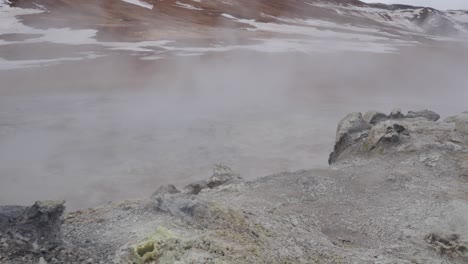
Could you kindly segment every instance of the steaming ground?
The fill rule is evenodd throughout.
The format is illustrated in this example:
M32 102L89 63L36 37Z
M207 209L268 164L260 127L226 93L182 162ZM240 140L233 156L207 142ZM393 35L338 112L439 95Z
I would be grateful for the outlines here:
M67 199L69 208L89 207L109 201L144 196L165 183L184 184L207 177L214 163L223 163L240 172L244 178L251 179L272 173L327 166L327 157L333 144L336 121L350 111L430 108L444 115L466 111L468 49L461 39L468 33L466 11L439 11L425 8L391 7L364 4L358 1L265 1L238 0L182 1L110 0L94 1L0 0L0 204L27 204L40 199Z
M39 199L66 199L70 208L88 207L112 200L146 196L162 184L173 183L180 185L210 176L212 164L222 163L234 168L246 178L251 179L280 171L290 171L327 166L326 160L334 139L336 123L345 113L370 109L389 110L394 107L406 109L433 109L445 116L465 111L468 95L466 70L468 59L467 47L451 45L444 47L404 47L399 54L380 54L349 52L327 54L273 53L269 54L243 51L146 61L127 54L117 54L91 60L75 61L44 67L0 71L0 204L27 204Z

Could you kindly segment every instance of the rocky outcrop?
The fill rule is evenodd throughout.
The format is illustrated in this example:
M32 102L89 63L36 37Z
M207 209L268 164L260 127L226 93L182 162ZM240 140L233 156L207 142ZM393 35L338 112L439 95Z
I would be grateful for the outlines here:
M363 118L362 114L360 113L350 113L344 118L340 121L337 128L336 137L336 142L338 142L344 138L351 135L358 133L364 132L370 129L371 127Z
M174 193L163 192L159 193L154 193L151 198L150 202L148 203L149 207L157 211L168 213L173 216L180 218L187 222L192 223L198 222L202 219L208 216L209 212L208 207L205 203L199 201L194 195L185 193Z
M233 183L241 181L242 179L239 174L234 173L229 167L220 164L216 164L213 169L213 175L207 180L195 182L188 185L184 188L184 193L194 194L198 194L206 189L212 189L229 183Z
M421 111L413 112L415 111L409 111L407 115L404 117L409 118L424 118L430 121L437 121L440 119L440 115L432 111L428 110L425 110Z
M363 119L368 123L372 125L388 120L389 117L385 114L377 111L369 111L365 113Z
M362 113L353 113L349 114L339 122L336 133L335 144L334 151L330 154L329 159L330 164L334 163L341 153L350 146L364 137L366 137L368 133L372 126L367 122L363 118Z
M197 201L193 195L185 193L181 193L174 185L164 185L157 189L151 196L148 206L149 207L155 210L167 213L180 218L188 222L193 222L198 216L203 214L205 206Z
M209 208L210 204L198 200L196 196L206 189L209 190L225 185L241 182L242 179L239 174L234 173L230 167L218 164L213 167L213 175L208 180L195 182L185 187L183 192L179 191L175 186L171 185L163 186L151 195L151 199L149 203L150 207L159 211L165 212L191 223L203 223L203 219L210 217L211 212Z
M337 131L337 142L342 143L335 162L330 168L281 173L246 182L230 169L222 165L215 166L212 176L201 184L202 188L195 192L189 188L180 190L174 185L161 186L150 197L141 200L110 203L100 207L69 213L60 231L63 203L39 202L31 207L10 206L0 208L0 263L17 264L71 264L112 263L118 264L169 263L328 263L421 263L468 264L468 174L468 139L457 126L457 122L464 121L464 114L437 123L427 116L391 118L370 124L357 112L342 120ZM39 245L48 248L61 244L56 250L35 250Z
M409 111L407 115L402 114L401 109L394 109L388 116L382 113L375 111L367 112L361 120L361 113L353 113L347 116L339 123L336 136L337 140L335 144L334 150L330 155L329 164L333 164L343 156L350 156L356 154L369 153L377 149L380 151L388 150L393 146L397 146L410 137L411 132L409 127L420 127L415 131L422 129L429 129L430 124L440 120L440 115L432 111L427 110L419 111ZM452 118L451 121L458 124L458 131L464 131L463 122L458 118ZM382 145L382 148L377 148Z
M159 187L151 196L151 198L155 198L160 196L173 194L180 193L180 189L179 191L176 186L169 184L171 185L164 185Z
M251 223L245 213L237 210L223 208L213 200L200 199L201 195L214 190L218 187L241 183L241 178L228 167L220 165L215 165L212 175L209 180L195 185L203 187L204 192L199 191L193 192L195 184L190 185L182 192L172 185L163 186L153 193L145 206L146 210L153 210L158 213L165 213L187 225L203 232L195 231L180 233L169 230L162 226L158 227L155 234L151 235L131 246L131 252L127 256L129 262L136 263L211 263L213 259L223 263L253 263L258 261L260 247L262 243L262 238L266 236L264 228L260 224ZM217 190L222 192L222 187Z
M389 116L389 119L399 119L404 118L404 116L401 110L401 109L396 108L398 109L396 109L392 110Z
M460 264L468 262L467 241L467 216L465 212L468 207L464 193L468 188L462 178L467 167L468 139L454 141L453 137L460 134L455 125L460 117L455 118L452 122L435 122L435 115L424 112L409 112L408 116L398 115L375 122L370 122L377 112L363 116L358 113L349 114L338 125L335 150L337 160L330 169L284 173L256 180L233 189L213 188L206 187L196 194L189 192L171 192L171 199L185 199L185 203L175 200L164 200L162 208L175 206L176 212L170 215L200 229L205 233L228 234L236 248L248 245L252 249L247 262L233 251L223 250L222 254L210 252L209 257L231 263L372 263L377 259L383 263L425 263L428 259L447 264L455 263ZM226 236L207 239L208 243L219 250L219 239L225 242ZM184 238L178 237L178 245L186 245L186 233ZM191 248L177 253L184 252L183 258L188 257L187 251L195 250ZM236 211L225 211L225 207L236 208ZM181 205L189 205L190 209L181 209ZM162 253L160 260L166 257L168 253ZM206 253L202 246L196 249ZM260 227L251 224L261 223Z
M466 255L468 253L468 249L467 244L460 240L460 235L456 234L448 235L444 236L437 234L431 234L426 237L426 241L429 245L432 248L442 255L446 255L450 257L455 258Z
M49 250L61 244L61 228L63 221L63 216L65 208L63 201L40 201L30 207L14 206L6 206L0 207L0 237L4 244L8 245L8 250L10 254L21 254L25 252L38 252L41 250Z
M206 225L203 226L195 225L203 231L185 233L170 230L162 226L157 227L156 232L148 236L144 239L130 246L130 252L127 256L127 263L136 263L140 264L149 263L246 263L258 263L262 239L265 235L265 230L258 225L252 224L245 215L237 211L231 210L225 210L218 206L212 206L207 208L210 214L205 217ZM265 260L269 260L266 255Z
M450 117L445 120L445 122L454 123L455 125L455 130L464 136L468 136L468 112L465 112L459 115Z
M388 121L377 125L372 128L368 136L364 142L364 147L369 151L374 149L378 146L387 143L398 143L401 139L402 136L408 136L409 134L406 128L402 125L397 122L393 121Z

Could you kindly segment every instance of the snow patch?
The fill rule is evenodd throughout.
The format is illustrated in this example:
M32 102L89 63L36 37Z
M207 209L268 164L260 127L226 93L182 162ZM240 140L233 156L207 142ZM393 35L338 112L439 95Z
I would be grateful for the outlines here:
M407 30L409 29L416 32L422 32L423 30L418 26L410 20L421 12L421 9L414 9L409 10L405 9L401 10L389 11L388 10L370 7L350 6L319 2L305 2L306 4L332 10L336 12L340 12L343 16L347 14L364 17L388 26L397 27Z
M328 30L323 30L313 27L305 25L296 25L273 23L258 22L254 20L240 19L228 14L222 14L223 17L229 18L237 22L247 24L254 27L253 31L264 31L276 33L287 34L295 34L312 37L321 38L327 38L339 40L344 39L360 41L390 41L390 38L386 37L369 35L370 34L360 34L359 32L353 33L339 32Z
M176 4L176 6L187 9L192 10L204 10L201 8L199 8L189 4L184 3L177 1Z
M40 10L26 9L6 7L2 7L0 10L0 35L5 34L37 34L42 36L22 41L4 41L0 40L0 45L5 44L30 43L39 43L48 42L58 44L76 45L93 44L102 45L114 50L145 51L155 51L144 47L158 47L169 43L172 41L145 41L133 43L125 42L98 42L95 38L98 30L90 29L73 30L69 28L60 28L40 29L32 28L21 23L15 16L33 14L44 12Z
M132 4L145 8L152 10L153 9L153 5L143 1L139 0L122 0L122 1Z
M220 16L224 16L223 17L235 20L239 20L239 19L229 14L224 13Z
M83 30L74 30L67 28L62 28L58 29L54 28L48 29L40 29L32 28L21 23L16 17L20 15L24 15L42 13L42 10L26 9L4 6L0 8L0 34L37 34L43 36L23 41L12 42L0 41L0 45L3 44L28 43L47 42L62 44L92 44L96 42L94 38L98 30L85 29Z
M381 53L393 53L398 52L398 48L401 46L409 45L404 43L398 44L371 42L338 41L322 40L288 39L253 39L259 42L255 44L243 45L234 45L202 47L177 47L166 45L159 46L170 52L175 52L177 56L198 56L213 52L246 51L252 51L266 53L288 53L292 52L308 54L319 53L330 53L346 51ZM148 56L141 58L145 60L154 60L164 58L161 52L154 56Z
M458 22L464 23L468 23L468 11L455 10L451 10L447 12L448 16L452 18L454 20Z
M8 6L12 3L8 0L0 0L0 7L3 7Z
M83 57L69 57L54 59L31 60L7 60L0 57L0 71L5 70L10 70L24 68L29 68L49 66L56 65L64 62L79 61L86 59L94 59L102 56L103 55L91 54L87 54Z
M291 24L296 24L320 28L334 29L343 30L360 33L370 34L374 34L383 35L394 38L398 38L399 36L385 32L384 32L379 29L367 27L361 27L348 24L340 24L329 21L316 19L305 19L307 20L299 19L276 18L277 20L285 22Z

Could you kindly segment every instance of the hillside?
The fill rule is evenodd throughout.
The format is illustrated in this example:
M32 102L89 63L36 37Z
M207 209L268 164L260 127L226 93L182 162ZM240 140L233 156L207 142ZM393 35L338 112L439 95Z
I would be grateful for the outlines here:
M401 48L420 44L433 45L441 41L456 42L467 36L468 14L464 11L441 11L430 8L398 5L366 4L356 0L342 1L325 1L313 0L305 1L289 0L285 1L215 0L194 1L190 0L143 0L133 1L111 0L96 1L90 0L73 1L69 0L16 0L10 1L2 0L0 18L3 25L0 29L0 53L2 58L2 68L8 69L86 59L92 59L121 52L137 55L146 60L153 60L175 56L190 56L237 50L264 52L299 52L304 53L352 51L381 53L396 52ZM12 59L10 54L27 54L31 47L44 50L49 54L40 60L27 55L21 60ZM69 56L52 55L56 49L68 51Z

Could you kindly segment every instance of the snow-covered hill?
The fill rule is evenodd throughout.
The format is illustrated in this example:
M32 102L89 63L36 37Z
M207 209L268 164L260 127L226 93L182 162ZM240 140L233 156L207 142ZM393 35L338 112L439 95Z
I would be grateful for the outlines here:
M451 11L441 11L430 8L401 5L368 4L355 0L255 0L83 0L79 1L65 0L0 0L0 59L4 69L20 67L41 63L54 63L54 58L5 63L2 49L5 45L26 44L97 45L107 51L124 50L140 53L144 59L157 59L170 55L198 55L210 52L222 52L236 50L249 50L267 52L326 52L335 51L396 52L402 46L414 45L421 42L452 38L459 38L468 35L468 12L455 10ZM60 60L74 60L105 55L101 48L94 47L75 56L60 57Z
M281 18L316 19L343 24L351 24L369 27L396 28L411 31L441 35L450 35L465 34L467 30L468 13L463 11L440 11L432 8L401 5L367 4L356 0L308 0L304 1L290 0L285 1L281 0L268 1L260 0L255 1L247 0L158 0L105 0L97 2L90 0L75 1L65 0L37 0L33 1L21 0L15 0L9 1L3 0L4 5L9 2L13 6L28 8L45 8L48 13L34 21L46 25L59 25L75 23L77 27L85 25L99 27L106 29L113 26L124 27L134 26L147 31L155 26L159 28L171 28L183 25L187 27L183 31L190 30L197 26L226 27L236 26L227 22L222 14L227 14L244 19L252 19L261 22L273 22ZM124 32L132 37L130 32ZM71 17L68 12L74 13Z
M450 36L467 34L468 27L464 22L468 17L466 12L458 11L441 11L427 7L417 7L405 5L389 5L379 4L357 5L348 5L336 4L330 1L325 2L320 0L318 3L310 3L326 9L331 9L336 11L340 16L359 17L363 17L376 22L384 26L394 27L409 31L425 33L429 34Z

